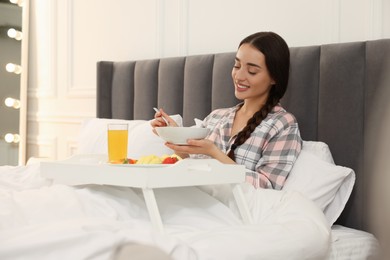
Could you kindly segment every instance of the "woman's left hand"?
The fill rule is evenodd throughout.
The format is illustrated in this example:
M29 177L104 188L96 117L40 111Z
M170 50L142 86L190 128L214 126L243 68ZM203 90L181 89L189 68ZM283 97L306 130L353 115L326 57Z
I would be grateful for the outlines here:
M202 154L207 155L211 157L214 157L215 153L219 150L215 144L211 141L206 139L197 140L193 139L189 139L187 142L187 145L177 145L170 143L166 143L166 146L175 151L175 152L191 154Z
M201 154L209 156L223 163L230 164L235 164L235 162L216 146L212 141L205 139L198 140L192 139L191 139L187 141L187 145L177 145L170 143L166 143L166 146L173 150L177 153L186 154Z

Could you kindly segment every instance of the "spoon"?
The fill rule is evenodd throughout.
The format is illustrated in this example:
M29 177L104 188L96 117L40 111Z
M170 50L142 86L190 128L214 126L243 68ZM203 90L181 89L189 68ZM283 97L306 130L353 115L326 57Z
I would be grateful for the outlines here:
M169 124L167 120L162 116L161 116L164 121L167 125L168 127L169 125ZM160 112L159 109L158 109L155 107L152 108L156 111L154 112Z

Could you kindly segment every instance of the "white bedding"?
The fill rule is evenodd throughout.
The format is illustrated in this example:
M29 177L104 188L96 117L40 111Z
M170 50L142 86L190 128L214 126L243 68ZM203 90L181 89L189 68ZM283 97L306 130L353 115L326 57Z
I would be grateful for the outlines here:
M89 185L76 187L54 184L40 177L40 168L38 164L14 167L4 166L0 167L0 259L111 259L117 246L130 242L155 245L171 255L174 259L323 259L328 253L331 239L329 226L321 210L311 201L303 197L300 193L259 189L255 190L249 185L243 184L243 188L255 221L254 225L246 226L242 223L232 196L226 186L159 189L155 191L166 234L160 234L152 230L141 192L137 189L109 186Z
M334 225L332 228L332 241L331 248L328 260L346 260L351 259L356 260L379 259L383 259L381 256L381 250L380 245L378 241L372 234L362 231L345 227L338 225Z

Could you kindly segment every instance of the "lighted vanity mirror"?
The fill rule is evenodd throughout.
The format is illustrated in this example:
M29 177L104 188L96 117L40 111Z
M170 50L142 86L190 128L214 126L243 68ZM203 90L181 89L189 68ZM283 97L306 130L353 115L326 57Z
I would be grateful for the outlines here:
M0 165L20 165L25 163L26 145L26 123L27 75L27 54L28 6L29 2L26 0L0 0L0 97Z

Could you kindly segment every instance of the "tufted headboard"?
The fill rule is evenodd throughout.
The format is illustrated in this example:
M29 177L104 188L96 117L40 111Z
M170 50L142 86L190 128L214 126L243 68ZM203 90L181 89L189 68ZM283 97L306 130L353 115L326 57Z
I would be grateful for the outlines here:
M376 122L375 116L371 113L378 101L377 95L390 86L390 78L386 76L390 71L390 38L374 41L331 44L319 46L295 47L290 48L291 56L291 70L288 90L281 104L297 117L303 140L322 141L329 145L336 164L353 168L356 174L356 181L353 193L345 209L337 223L350 227L370 231L367 222L369 207L367 202L370 186L370 155L367 147L369 126ZM97 65L97 117L102 118L133 119L151 119L154 114L152 107L161 107L170 114L182 114L184 125L192 125L194 117L202 119L213 109L235 105L238 101L234 96L231 72L236 52L226 53L122 62L100 61Z

